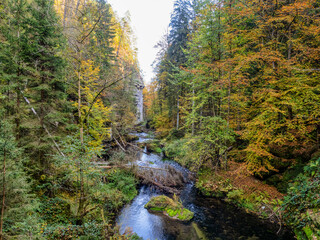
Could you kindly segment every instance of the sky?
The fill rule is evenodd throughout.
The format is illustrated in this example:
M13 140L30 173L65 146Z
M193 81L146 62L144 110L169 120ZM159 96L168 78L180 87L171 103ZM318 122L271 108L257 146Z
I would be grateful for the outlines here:
M156 45L167 30L170 20L170 16L173 9L173 4L174 0L107 0L119 17L123 17L128 10L131 16L131 26L137 39L138 58L143 74L144 82L149 83L154 75L151 65L154 61L158 50L153 47Z

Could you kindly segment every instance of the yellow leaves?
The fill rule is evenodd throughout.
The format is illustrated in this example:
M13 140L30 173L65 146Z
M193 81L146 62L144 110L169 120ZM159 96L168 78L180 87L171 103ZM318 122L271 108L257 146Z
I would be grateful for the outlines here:
M158 133L159 133L164 136L168 135L169 132L172 128L172 123L169 117L168 116L168 111L164 111L162 114L156 115L154 119L154 123Z
M271 162L274 157L269 151L269 149L265 146L260 144L252 143L247 147L245 151L247 155L246 161L247 169L251 174L256 174L261 175L262 173L266 173L270 171L277 171L273 166Z
M61 19L63 18L63 14L64 10L63 0L55 0L54 2L54 6L56 11L58 15Z
M109 118L111 112L111 108L104 106L104 105L101 99L99 99L94 103L92 104L93 101L95 97L91 92L87 92L87 101L88 105L85 105L81 106L81 110L83 115L86 116L89 110L91 111L86 120L84 121L86 122L85 126L85 130L90 136L92 140L89 143L90 146L97 147L101 147L103 139L104 140L110 137L110 127L107 126L110 121Z
M113 24L113 29L115 33L115 36L112 43L112 47L113 47L118 58L125 62L127 62L131 64L137 64L137 53L135 45L135 40L133 36L132 35L132 30L129 24L129 20L125 19L120 20L116 18L113 18L113 22L116 24Z
M99 66L95 66L95 62L89 59L87 60L82 60L81 63L79 76L81 81L81 96L82 96L80 109L82 117L86 117L86 119L81 119L84 124L84 130L86 135L90 136L89 146L99 148L101 148L103 140L109 137L110 132L108 126L110 121L109 118L111 112L111 108L106 106L98 95L101 88L101 80L99 76L100 72ZM73 104L77 107L77 102Z
M94 66L94 62L91 60L85 60L81 61L81 75L80 73L81 79L85 82L85 86L92 87L97 86L99 78L99 74L100 70L99 66Z

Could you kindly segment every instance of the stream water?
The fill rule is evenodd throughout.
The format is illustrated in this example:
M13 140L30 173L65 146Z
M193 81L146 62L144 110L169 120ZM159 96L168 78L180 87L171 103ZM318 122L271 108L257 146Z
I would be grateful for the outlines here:
M283 231L281 235L275 234L278 230L279 226L262 220L255 216L251 215L240 209L215 198L209 198L201 196L197 191L192 181L188 181L184 186L180 195L180 199L184 206L195 213L194 218L190 223L184 223L170 219L160 214L149 213L143 206L154 196L165 194L152 186L142 185L138 194L133 201L125 206L120 213L117 219L117 223L120 227L120 232L123 233L129 229L137 234L145 240L172 240L176 239L179 240L198 239L233 240L237 239L246 240L259 240L294 239L289 232ZM138 155L136 163L141 166L148 166L156 168L164 168L168 163L187 177L189 171L173 161L163 161L162 157L156 154L148 154L142 153ZM144 142L151 139L145 133L137 134L139 138L138 142Z

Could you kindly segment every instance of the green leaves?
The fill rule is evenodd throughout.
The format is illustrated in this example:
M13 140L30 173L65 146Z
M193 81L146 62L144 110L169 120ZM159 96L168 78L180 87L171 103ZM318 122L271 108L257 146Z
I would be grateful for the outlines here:
M31 184L24 171L23 164L26 159L22 154L22 149L17 146L13 132L12 125L8 123L8 121L3 119L3 115L0 111L0 165L1 169L0 174L0 208L2 208L2 200L5 199L4 216L4 231L6 235L7 233L12 236L19 235L25 236L30 233L37 234L39 220L38 215L33 213L37 208L37 202L31 192ZM5 187L5 192L2 191ZM5 172L3 171L5 166Z
M311 239L315 238L320 237L320 222L318 218L320 211L320 170L319 166L320 162L320 158L311 162L304 169L304 173L299 175L295 180L294 184L291 184L287 196L285 196L284 201L282 208L285 213L285 217L287 222L294 228L298 235L302 239Z

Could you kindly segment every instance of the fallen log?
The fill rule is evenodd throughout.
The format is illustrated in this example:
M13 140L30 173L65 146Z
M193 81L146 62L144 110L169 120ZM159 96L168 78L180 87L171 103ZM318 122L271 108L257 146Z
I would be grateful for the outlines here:
M105 169L118 168L130 168L135 167L148 169L152 170L156 170L167 171L168 173L168 170L163 168L158 168L145 166L133 165L113 165L111 166L107 164L100 162L95 163L93 164L97 166L96 167Z
M121 149L122 150L124 151L122 152L126 152L126 151L117 140L115 137L114 139L116 143Z
M145 166L133 165L140 168L144 168L153 170L157 170L168 171L166 172L170 171L168 169L160 168L151 167Z
M150 178L152 177L147 177L141 174L140 175L137 171L133 171L136 176L137 177L146 183L154 185L163 190L169 193L175 194L179 194L180 192L179 190L171 187L166 186L158 182L157 182ZM103 169L122 168L130 168L135 167L146 168L151 170L155 170L168 171L167 169L157 168L150 167L146 166L128 165L118 165L110 166L108 165L104 166L100 164L96 164L96 167L99 168Z
M180 191L174 188L168 187L161 184L150 179L146 178L142 175L136 173L136 176L141 179L148 183L156 186L165 191L169 193L175 194L179 194L180 192Z
M106 169L111 169L115 167L118 167L116 166L100 166L97 168Z

